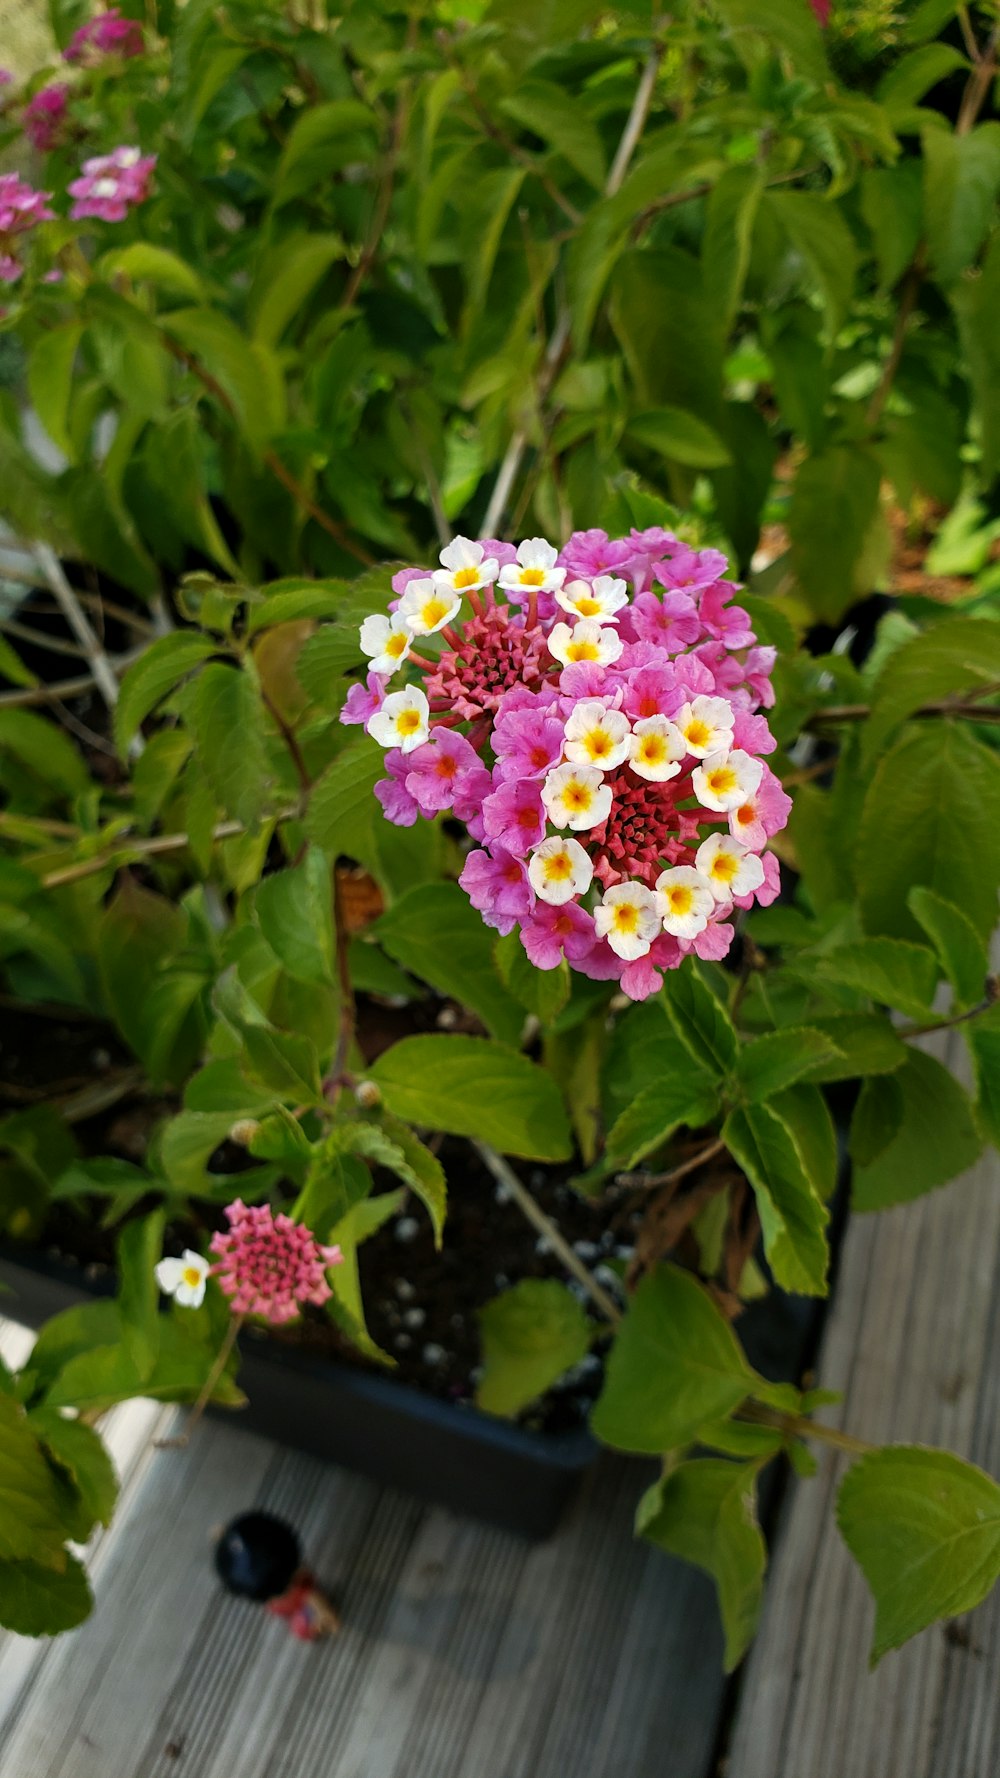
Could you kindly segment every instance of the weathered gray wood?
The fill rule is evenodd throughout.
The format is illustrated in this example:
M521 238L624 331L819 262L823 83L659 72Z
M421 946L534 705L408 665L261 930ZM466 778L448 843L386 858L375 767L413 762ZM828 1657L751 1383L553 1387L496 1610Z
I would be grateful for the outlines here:
M1000 1594L996 1593L955 1631L936 1627L884 1659L873 1675L867 1667L874 1613L864 1580L832 1526L835 1494L846 1460L825 1449L817 1478L797 1484L788 1502L767 1595L763 1624L745 1676L726 1778L995 1778L1000 1764ZM827 1416L872 1443L914 1442L950 1448L1000 1474L1000 1162L992 1149L964 1178L913 1204L851 1221L820 1365L820 1382L844 1392L844 1401ZM961 1075L967 1071L964 1047L957 1031L933 1047Z
M599 1466L559 1535L541 1547L422 1506L337 1469L215 1423L203 1426L187 1452L150 1451L146 1425L114 1526L92 1563L99 1608L86 1627L51 1644L0 1642L0 1769L5 1778L175 1778L186 1770L206 1778L563 1778L575 1771L593 1778L661 1778L664 1746L671 1747L670 1778L701 1778L708 1761L722 1689L719 1634L711 1588L700 1576L633 1542L630 1516L646 1476L643 1467L610 1461ZM224 1596L210 1569L210 1529L256 1500L288 1515L299 1528L311 1558L342 1603L346 1627L336 1642L312 1650L296 1643L266 1613Z

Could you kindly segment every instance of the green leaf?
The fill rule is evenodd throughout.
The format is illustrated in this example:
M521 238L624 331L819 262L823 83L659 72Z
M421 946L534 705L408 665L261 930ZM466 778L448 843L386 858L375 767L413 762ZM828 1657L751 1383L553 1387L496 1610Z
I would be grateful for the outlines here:
M565 1285L556 1280L526 1279L488 1302L479 1312L484 1372L476 1390L476 1405L487 1412L512 1418L543 1393L588 1352L593 1329L583 1309Z
M702 257L706 289L711 292L727 334L739 309L749 264L754 224L764 186L764 173L758 166L736 166L723 173L708 199Z
M32 1561L0 1562L0 1625L14 1633L32 1637L55 1635L74 1628L89 1616L93 1601L85 1570L75 1557L67 1556L61 1572Z
M921 166L916 158L901 160L896 166L869 168L861 175L861 211L871 234L879 274L880 291L886 293L891 290L912 262L921 236L923 213Z
M729 1413L764 1384L748 1364L732 1330L710 1296L691 1275L673 1266L663 1266L643 1279L632 1298L607 1360L604 1387L593 1411L591 1424L596 1435L609 1445L629 1451L660 1454L692 1442L702 1426Z
M298 580L294 577L264 585L249 606L246 628L248 637L253 637L266 628L306 618L330 619L339 616L349 600L350 589L347 582L335 579L317 580ZM355 653L350 665L361 660L360 644L355 635Z
M958 319L962 347L967 364L967 373L979 421L983 474L995 476L1000 470L1000 332L994 323L1000 304L1000 237L999 233L988 248L978 277L961 280L949 293Z
M264 713L260 696L249 671L217 663L206 666L190 688L185 703L200 763L218 799L227 813L248 826L262 819L266 811L269 774L263 736Z
M855 1165L852 1192L853 1206L860 1211L876 1210L914 1199L957 1178L977 1159L983 1145L968 1096L948 1069L941 1062L919 1050L911 1049L906 1064L891 1076L868 1081L865 1091L870 1117L876 1116L874 1109L890 1094L892 1103L902 1096L900 1121L891 1140L871 1160Z
M838 1137L827 1101L819 1087L811 1082L800 1081L777 1094L769 1101L769 1107L782 1121L792 1138L807 1176L816 1195L825 1203L832 1198L837 1182L839 1159Z
M68 427L70 401L73 385L73 369L84 327L83 321L73 320L41 334L35 342L29 355L27 378L31 401L45 430L54 443L73 461L76 455Z
M1000 183L1000 124L992 122L980 124L963 136L934 128L925 129L922 140L924 163L924 213L932 270L941 283L952 283L976 257L989 228Z
M39 684L38 676L27 667L5 636L0 635L0 675L15 686L29 687Z
M664 982L664 1002L676 1034L696 1063L714 1075L727 1074L735 1064L739 1048L739 1041L731 1019L692 963L688 963L668 975Z
M839 1489L836 1520L847 1545L863 1570L875 1600L876 1620L870 1663L873 1667L887 1651L900 1646L931 1623L969 1611L984 1599L1000 1574L1000 1486L982 1470L948 1452L902 1445L875 1450L850 1467Z
M192 630L176 630L155 640L129 669L122 680L119 698L114 714L115 741L121 758L125 757L129 744L148 715L184 678L218 650L218 645L208 636Z
M1000 680L1000 624L986 619L959 616L948 618L909 640L891 654L877 680L872 696L872 712L863 730L862 761L869 767L876 762L892 732L924 704L959 696L964 691L976 692Z
M385 773L381 751L366 739L352 744L341 752L314 785L305 822L308 837L331 856L345 853L375 872L378 864L375 823L384 819L374 795L374 785Z
M383 1115L379 1121L353 1120L336 1126L333 1135L346 1151L362 1157L372 1164L389 1169L413 1190L427 1209L432 1221L436 1246L440 1249L445 1218L447 1197L445 1176L438 1158L397 1118Z
M53 1316L42 1327L32 1351L30 1365L37 1392L44 1393L70 1360L94 1346L109 1344L119 1339L121 1334L121 1318L117 1302L110 1299L100 1299L78 1305Z
M732 461L728 447L716 432L701 419L676 407L663 407L635 415L628 422L626 430L627 437L650 447L669 459L696 468L714 468L726 466Z
M129 1221L123 1229L118 1242L119 1302L124 1342L141 1380L151 1375L159 1352L159 1289L155 1275L155 1267L162 1255L163 1235L166 1218L163 1210L158 1210L146 1216Z
M826 1295L829 1249L825 1231L830 1215L812 1183L791 1130L772 1105L753 1105L731 1113L722 1130L723 1141L747 1176L756 1196L766 1256L776 1282L787 1290L809 1296Z
M957 69L968 67L967 58L952 44L937 42L922 46L905 55L889 69L879 82L877 93L879 101L889 109L905 111L917 104L931 88Z
M373 148L377 125L375 114L358 99L344 98L303 108L286 141L274 182L274 204L282 205L330 178L341 166L368 158Z
M531 80L517 87L500 105L501 112L547 143L559 154L597 191L602 191L606 176L606 165L603 145L598 130L577 97L556 83Z
M746 1099L752 1103L763 1100L806 1075L812 1077L815 1070L837 1059L839 1053L829 1037L815 1028L795 1027L762 1036L744 1045L739 1052L733 1077Z
M571 1152L570 1135L561 1098L550 1075L520 1054L490 1040L454 1035L406 1037L385 1052L368 1072L382 1090L385 1106L395 1115L416 1124L482 1140L506 1153L538 1160L565 1160Z
M189 264L171 251L146 242L136 242L128 246L102 255L94 268L98 275L114 284L122 276L135 283L149 283L159 290L199 303L205 300L205 289L199 276Z
M777 53L788 59L799 72L822 83L827 71L822 35L810 8L800 6L796 0L769 0L765 9L753 0L716 0L717 10L737 36L747 33L756 36L763 35L771 40Z
M856 598L855 579L867 536L878 511L881 470L875 454L857 445L837 444L811 455L800 467L794 483L789 519L792 565L811 612L829 622L835 622Z
M878 764L865 798L857 844L861 915L867 931L907 938L920 937L920 929L906 902L912 886L927 887L949 900L960 887L963 910L984 939L990 935L996 922L997 884L1000 879L1000 825L994 813L1000 799L1000 758L957 723L938 722L907 730Z
M700 1071L667 1076L642 1090L617 1119L609 1132L602 1164L605 1171L633 1168L653 1150L665 1143L682 1124L696 1130L709 1122L719 1110L719 1093L716 1081L709 1074Z
M55 1479L21 1407L10 1396L0 1395L0 1563L25 1560L38 1561L47 1566L62 1566L65 1531Z
M207 1174L207 1161L228 1135L239 1113L183 1110L170 1120L164 1129L160 1150L160 1161L167 1179L174 1188L185 1195L202 1196L210 1191L213 1177Z
M462 890L455 883L433 883L409 890L376 923L371 933L395 961L442 994L450 996L476 1013L493 1036L517 1046L525 1023L523 1010L493 971L493 937Z
M535 967L529 960L520 941L519 934L516 930L494 942L492 954L497 971L504 986L520 1006L537 1018L543 1028L551 1025L568 1001L571 989L571 973L564 959L553 969L543 970Z
M741 1659L757 1628L768 1553L755 1511L758 1463L735 1463L719 1459L701 1458L678 1464L644 1494L637 1510L635 1532L661 1549L695 1564L711 1575L717 1586L726 1641L725 1670L730 1673Z
M323 1104L318 1058L315 1045L307 1035L280 1030L272 1025L240 981L233 965L219 977L213 995L214 1008L241 1038L243 1047L241 1065L250 1080L297 1104Z
M257 887L254 903L257 920L266 940L287 971L298 981L333 983L335 944L332 905L332 875L330 863L318 849L310 848L299 865L265 877Z
M221 388L226 410L232 412L251 450L260 453L285 421L285 400L283 380L275 355L262 343L248 341L231 320L215 309L192 308L172 311L163 318L163 329L181 344Z
M977 1092L976 1114L985 1138L1000 1149L1000 1008L994 1007L987 1013L977 1017L964 1026L964 1034L970 1050Z
M958 1006L969 1006L983 998L989 963L986 944L962 910L952 902L926 888L914 887L908 897L908 906L935 946L942 965L954 989Z
M27 710L3 709L0 713L0 750L8 752L30 773L44 785L69 798L86 793L89 788L89 777L79 753L64 733L53 723Z
M344 256L345 246L338 235L303 235L284 239L262 262L249 296L248 307L254 339L269 347L275 347L288 326L304 307L316 287L336 260Z
M80 1499L85 1529L73 1535L77 1541L86 1540L95 1524L110 1525L118 1490L118 1479L108 1451L98 1433L81 1421L67 1418L50 1408L40 1407L30 1411L29 1421L53 1461L67 1473Z
M835 948L811 959L811 974L820 980L852 988L881 1004L894 1007L916 1018L926 1017L935 995L939 974L937 957L926 947L898 939L871 938Z
M767 212L784 230L794 250L804 263L824 302L829 334L835 335L846 315L853 293L858 257L852 234L838 206L814 193L787 190L768 192L763 199Z

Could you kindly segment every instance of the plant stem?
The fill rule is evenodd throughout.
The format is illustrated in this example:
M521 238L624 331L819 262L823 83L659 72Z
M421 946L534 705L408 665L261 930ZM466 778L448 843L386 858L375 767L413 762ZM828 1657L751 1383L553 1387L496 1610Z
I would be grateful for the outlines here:
M119 684L113 668L63 571L58 558L48 543L36 542L33 547L35 557L52 593L89 664L93 680L109 709L113 710L119 698ZM137 752L142 751L142 743L137 736L138 746L133 749Z
M967 694L961 701L943 700L927 704L910 713L908 720L945 716L966 716L982 722L1000 722L1000 708L982 708L975 699L996 694L999 688L993 684L973 696ZM865 704L830 706L814 714L803 726L807 730L837 723L866 720L872 713L872 706Z
M174 833L146 838L129 839L123 835L114 851L96 856L48 873L40 879L42 888L55 888L80 880L122 862L129 862L132 858L158 855L185 849L190 843L187 833ZM218 823L212 830L212 840L218 840L241 836L249 831L245 824L234 820ZM300 805L277 812L268 818L276 823L300 818L302 811Z
M615 1327L622 1321L622 1311L594 1277L556 1226L537 1203L506 1160L489 1145L479 1140L473 1140L473 1146L498 1183L514 1200L526 1218L544 1238L566 1268L588 1293L607 1321Z
M336 952L336 964L340 998L338 1035L336 1047L328 1078L329 1086L327 1096L332 1107L336 1105L344 1085L347 1060L356 1032L356 1002L350 972L348 951L350 942L335 863L333 869L333 904Z
M811 1438L854 1456L867 1455L877 1448L847 1432L815 1421L807 1417L770 1408L763 1404L747 1401L738 1412L736 1418L771 1427L799 1438Z
M245 1315L239 1314L231 1317L225 1336L201 1391L193 1407L183 1432L179 1436L154 1441L157 1449L182 1449L186 1447L209 1403L246 1319Z
M262 701L271 716L283 738L295 769L304 798L307 798L312 787L312 782L297 736L266 690L261 686Z
M1000 1001L1000 977L988 976L986 984L986 992L984 998L972 1008L941 1020L899 1029L896 1034L903 1039L911 1039L927 1035L932 1035L960 1025L975 1018L988 1010Z
M656 1174L640 1171L618 1174L615 1181L619 1187L628 1188L634 1186L651 1189L675 1184L726 1150L726 1145L721 1138L716 1138L684 1162L668 1171Z

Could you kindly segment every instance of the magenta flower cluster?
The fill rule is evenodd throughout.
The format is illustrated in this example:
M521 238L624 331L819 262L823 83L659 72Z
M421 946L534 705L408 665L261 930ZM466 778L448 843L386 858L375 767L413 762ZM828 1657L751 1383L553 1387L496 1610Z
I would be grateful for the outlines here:
M54 213L48 206L52 194L36 190L14 173L0 174L0 283L12 284L20 278L24 269L19 254L21 238L42 222L53 219Z
M772 902L779 888L778 862L766 843L786 822L791 803L764 759L776 746L761 709L771 705L774 649L759 646L719 551L692 549L667 530L651 528L613 539L600 529L575 533L560 553L540 537L514 545L457 539L442 551L439 569L405 569L394 577L391 610L365 619L360 640L371 665L365 684L351 688L340 720L360 724L386 748L387 776L375 789L387 818L403 826L446 810L464 822L474 842L458 880L485 921L504 935L517 928L528 958L542 970L566 961L591 978L616 980L631 999L644 1000L688 954L719 960L733 942L733 909ZM402 668L408 681L391 691L390 678Z
M275 1214L268 1205L247 1206L239 1199L225 1209L230 1229L215 1233L209 1247L219 1260L212 1269L235 1314L257 1315L277 1326L295 1318L304 1303L323 1304L332 1294L326 1275L327 1268L343 1262L340 1247L321 1245L311 1231L282 1213Z
M157 159L156 154L143 156L137 147L120 146L107 155L91 158L84 162L81 177L69 184L68 191L74 200L69 215L75 220L94 218L110 222L123 221L130 208L144 201L149 194L150 183Z
M70 87L66 82L55 82L40 89L25 105L22 120L24 130L32 144L39 152L48 153L59 144L66 120Z
M142 27L136 20L123 18L118 8L112 8L98 14L77 29L63 53L65 61L72 64L91 64L113 54L126 59L140 55L144 48Z

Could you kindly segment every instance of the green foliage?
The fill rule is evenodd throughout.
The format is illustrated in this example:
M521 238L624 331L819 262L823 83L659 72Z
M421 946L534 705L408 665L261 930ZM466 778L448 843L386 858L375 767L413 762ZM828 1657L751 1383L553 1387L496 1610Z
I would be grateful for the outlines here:
M512 1417L546 1391L565 1372L587 1354L593 1330L581 1306L567 1288L555 1280L525 1279L486 1304L480 1313L483 1373L476 1390L476 1403L487 1412Z
M699 1458L676 1464L641 1498L636 1515L636 1532L665 1551L683 1558L706 1570L716 1582L726 1639L725 1666L727 1673L739 1663L755 1631L760 1608L767 1554L756 1512L757 1463L736 1463L714 1458Z
M416 1124L486 1141L506 1153L555 1162L569 1157L571 1145L565 1112L550 1075L510 1048L488 1040L444 1035L404 1038L385 1053L370 1071L391 1113Z
M912 1199L959 1176L980 1155L982 1143L967 1095L944 1064L916 1049L911 1049L904 1066L891 1075L874 1077L864 1083L852 1126L851 1144L856 1164L853 1182L853 1203L859 1210L875 1210ZM862 1132L866 1133L857 1150L855 1140Z
M972 1609L986 1596L1000 1568L1000 1486L980 1469L946 1452L911 1446L891 1446L871 1453L849 1469L839 1489L836 1517L843 1537L863 1570L875 1599L876 1617L870 1665L937 1619L952 1617Z

